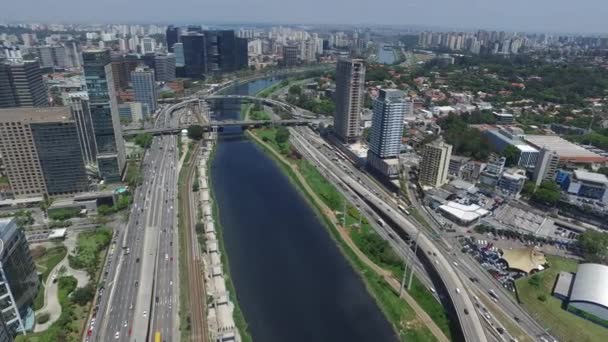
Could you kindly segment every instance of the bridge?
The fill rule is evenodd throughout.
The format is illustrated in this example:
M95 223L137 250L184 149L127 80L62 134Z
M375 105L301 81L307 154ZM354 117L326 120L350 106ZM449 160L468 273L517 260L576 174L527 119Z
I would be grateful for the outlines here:
M329 119L295 119L293 120L234 120L214 121L204 124L200 124L203 128L205 132L216 131L222 131L227 127L235 127L239 126L243 129L278 126L303 126L311 124L319 124L321 123L328 124L333 121ZM176 128L157 128L145 129L123 130L123 136L131 136L144 133L148 133L153 135L176 134L189 127L187 126L184 126Z
M284 102L268 98L244 95L205 95L186 99L183 101L172 105L165 110L170 114L188 104L200 101L214 100L233 99L260 102L272 106L278 106L290 111L296 119L280 120L233 120L211 121L201 125L206 132L213 131L223 131L224 128L230 126L239 126L244 129L274 126L299 126L313 124L321 124L319 123L329 124L333 123L333 119L318 118L314 116L302 113L300 108ZM183 127L139 129L123 130L123 136L132 136L143 133L149 133L154 135L171 134L176 134L189 126L181 126Z

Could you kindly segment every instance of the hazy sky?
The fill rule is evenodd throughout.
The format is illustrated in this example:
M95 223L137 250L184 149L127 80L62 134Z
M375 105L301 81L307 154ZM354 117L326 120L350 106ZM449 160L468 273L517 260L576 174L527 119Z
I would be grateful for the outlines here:
M34 21L57 22L61 21L102 23L106 22L207 23L231 22L338 24L352 24L421 25L437 27L506 29L516 31L592 32L608 33L608 0L602 0L166 0L165 0L3 0L0 6L0 21Z

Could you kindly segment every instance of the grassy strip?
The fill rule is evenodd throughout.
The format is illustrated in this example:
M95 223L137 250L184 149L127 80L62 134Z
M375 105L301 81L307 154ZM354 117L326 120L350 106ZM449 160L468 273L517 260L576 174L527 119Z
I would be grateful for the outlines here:
M187 171L186 165L189 161L190 157L190 146L187 146L183 164L178 177L178 207L179 205L178 218L179 269L180 303L179 313L180 323L180 336L182 341L189 341L191 332L189 302L190 304L188 281L188 275L187 260L188 256L186 253L187 233L185 227L184 217L182 207L184 199L183 198L185 191L190 191L185 182ZM181 143L180 145L180 155L181 153Z
M392 288L373 271L360 260L348 246L338 233L337 228L327 216L323 214L322 208L319 207L308 192L304 190L304 186L296 176L292 169L268 150L267 147L258 143L254 140L263 150L269 153L271 157L277 164L287 175L290 180L303 195L312 206L318 216L322 221L332 237L337 243L341 251L355 270L361 275L367 288L385 315L393 325L402 341L435 341L436 339L424 324L418 320L414 311L409 305L399 298ZM272 143L274 148L278 147L277 143ZM323 198L325 194L322 193L318 195ZM255 133L246 132L250 135Z
M63 246L58 246L46 250L44 254L34 260L36 264L38 272L41 272L42 274L40 278L41 286L35 299L33 306L35 311L41 309L44 305L45 288L46 282L53 268L62 260L63 260L67 253L67 249Z
M219 244L221 260L223 266L225 282L230 298L234 305L234 309L233 316L237 327L240 333L242 342L250 342L253 340L248 328L247 322L239 304L236 290L232 281L229 264L228 254L225 248L223 236L223 228L221 224L219 208L216 201L212 201L212 216L214 220L216 229L216 234ZM215 198L210 173L211 168L207 166L208 187L211 199ZM209 160L209 164L211 163L215 155L215 146Z
M530 276L524 277L516 280L517 293L520 301L536 320L549 330L547 331L562 341L608 341L608 329L594 323L565 310L561 300L551 295L554 284L557 276L561 271L576 272L577 265L576 261L556 256L547 255L547 260L550 267L543 271Z

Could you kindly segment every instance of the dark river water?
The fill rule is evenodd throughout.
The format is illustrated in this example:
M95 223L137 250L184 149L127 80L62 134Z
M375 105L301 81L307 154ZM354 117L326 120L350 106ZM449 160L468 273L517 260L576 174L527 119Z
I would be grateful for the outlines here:
M211 169L212 184L216 200L220 210L220 220L223 227L225 245L229 259L231 272L239 301L254 341L270 342L301 341L395 341L396 337L391 327L365 288L363 282L346 261L324 226L302 196L270 158L239 132L225 132L221 134ZM253 94L279 80L260 80L227 91L234 94ZM240 104L226 102L215 107L218 118L239 118Z

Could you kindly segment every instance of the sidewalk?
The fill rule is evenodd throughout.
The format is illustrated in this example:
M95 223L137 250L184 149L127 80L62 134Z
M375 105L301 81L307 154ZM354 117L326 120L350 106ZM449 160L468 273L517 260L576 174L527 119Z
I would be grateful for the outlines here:
M303 185L304 189L311 197L317 206L322 209L323 214L326 215L337 229L341 237L358 258L379 275L398 293L400 289L400 282L388 271L378 266L363 253L359 249L352 240L347 230L341 227L339 221L332 210L325 205L325 204L310 187L299 171L299 169L272 148L271 146L264 142L252 133L249 133L251 137L271 151L272 154L282 162L289 166L296 176L299 182ZM429 329L434 336L441 342L449 342L449 340L441 330L430 317L406 291L403 291L402 296L415 312L418 317Z

